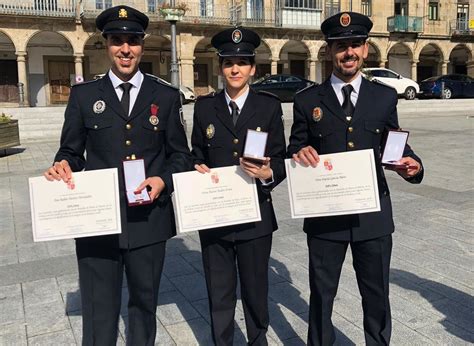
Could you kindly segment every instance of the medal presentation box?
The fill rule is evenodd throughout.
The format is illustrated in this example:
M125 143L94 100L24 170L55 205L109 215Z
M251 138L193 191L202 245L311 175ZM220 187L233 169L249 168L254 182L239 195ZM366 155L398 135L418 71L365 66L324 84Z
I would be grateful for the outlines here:
M268 133L266 132L259 131L248 129L243 153L242 157L247 160L262 164L265 162L265 154L266 146L268 138Z
M127 200L129 206L135 206L147 204L151 203L152 201L150 197L146 188L138 193L135 192L137 187L146 179L144 161L143 159L132 159L123 161L124 176L125 182Z
M416 168L416 166L413 166L399 163L403 156L404 149L407 143L409 132L399 130L395 131L391 130L388 133L384 149L382 156L382 165L388 168L393 169L403 169Z

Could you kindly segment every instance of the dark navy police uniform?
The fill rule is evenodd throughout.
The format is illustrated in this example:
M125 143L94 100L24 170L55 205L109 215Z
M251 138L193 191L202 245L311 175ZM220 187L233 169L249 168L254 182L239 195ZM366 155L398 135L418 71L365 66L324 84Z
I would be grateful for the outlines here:
M272 158L270 164L273 171L273 182L265 184L256 179L262 221L200 231L201 248L209 299L213 339L216 345L232 345L234 336L234 317L237 298L236 288L238 271L241 287L241 296L244 310L248 341L252 345L267 345L266 334L269 322L268 305L268 266L273 233L277 227L270 191L285 178L284 160L285 156L285 143L281 104L276 96L266 93L257 93L250 89L234 126L225 91L200 97L195 104L192 140L194 164L205 164L210 168L239 165L239 159L242 155L247 129L259 130L268 132L268 139L265 156ZM261 39L254 32L242 28L225 30L213 38L213 45L218 49L220 57L231 56L252 56Z
M381 148L384 136L389 129L399 129L397 113L397 93L391 88L370 82L360 76L353 82L358 90L355 107L353 114L345 115L342 105L335 92L341 85L337 86L340 81L334 75L321 85L309 87L296 95L294 103L294 118L288 150L289 157L308 145L313 147L320 155L332 153L366 149L373 149L376 162L377 176L381 208L380 212L329 217L306 218L304 224L310 255L310 266L309 271L311 293L308 340L308 345L332 345L335 340L334 328L331 321L331 316L341 270L347 248L351 246L353 265L362 299L366 345L389 345L391 330L391 318L389 300L389 273L392 243L391 234L394 230L390 193L381 163ZM328 41L340 39L366 39L372 25L368 18L359 14L350 12L329 17L322 25L322 29ZM410 156L420 163L422 162L407 144L403 156ZM423 177L423 170L415 176L407 180L412 183L420 183Z
M76 239L76 246L82 302L83 328L83 345L115 345L121 304L123 268L126 272L129 293L128 310L128 343L135 345L153 345L155 341L157 297L164 257L166 240L175 235L175 223L170 197L172 190L172 173L191 169L190 154L180 114L181 107L179 93L176 89L165 85L144 74L133 109L126 115L108 73L103 79L77 85L73 87L65 114L65 120L61 137L61 145L54 161L67 160L73 172L110 168L118 168L122 231L121 235L114 235ZM144 206L128 207L125 192L122 161L133 158L144 158L146 177L157 176L162 178L166 186L156 201ZM105 10L97 19L97 26L105 33L128 33L143 35L148 21L146 16L126 5ZM150 118L152 105L158 106L157 120Z

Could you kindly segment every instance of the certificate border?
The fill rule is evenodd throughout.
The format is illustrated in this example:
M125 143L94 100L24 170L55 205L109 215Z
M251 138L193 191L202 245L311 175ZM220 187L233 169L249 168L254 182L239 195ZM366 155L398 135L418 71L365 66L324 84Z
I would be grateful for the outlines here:
M182 216L181 210L177 207L181 204L180 192L176 188L177 185L176 176L185 173L193 173L196 171L190 171L186 172L178 173L173 174L173 184L175 188L173 196L174 201L173 206L174 205L175 214L177 230L179 234L192 232L193 231L210 230L223 227L242 224L261 221L261 215L259 202L255 179L250 177L253 186L252 191L255 202L255 209L256 217L252 218L247 218L238 220L214 223L208 223L208 224L191 227L183 227ZM224 167L218 167L210 169L213 171L218 171L235 167L235 170L240 169L239 166L226 166Z
M373 191L375 198L375 207L370 207L358 209L357 210L351 209L344 210L336 212L307 213L298 213L295 211L295 207L291 191L292 191L291 181L292 183L291 174L292 170L290 166L293 159L285 159L285 166L288 179L288 192L290 204L291 218L294 219L302 218L321 217L330 216L347 215L368 213L373 212L377 212L381 211L380 203L380 199L378 191L378 186L376 170L373 149L366 149L362 150L358 150L357 152L364 152L369 155L372 175ZM331 155L345 153L349 152L340 152L338 153L329 153L323 155Z

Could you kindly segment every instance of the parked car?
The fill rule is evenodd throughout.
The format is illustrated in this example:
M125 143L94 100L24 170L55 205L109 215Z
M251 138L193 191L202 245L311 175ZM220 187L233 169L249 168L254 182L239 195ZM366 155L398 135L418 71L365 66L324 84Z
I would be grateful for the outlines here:
M424 80L420 83L421 95L423 97L442 97L442 84L444 81L444 98L448 99L456 97L474 97L474 79L468 76L460 74L448 74L450 75L445 75L433 77Z
M420 90L418 83L395 72L389 69L385 68L365 68L362 72L365 77L370 80L376 80L381 83L394 88L397 92L397 94L402 96L408 100L412 100L416 97Z
M273 93L280 98L282 102L292 102L295 94L300 90L316 83L297 76L280 74L276 75L271 75L263 77L251 84L251 88L257 91L261 90Z
M195 101L196 98L194 93L192 89L188 87L180 85L179 90L180 91L181 103L184 104ZM171 85L171 83L161 78L154 75L148 74L147 75L158 80L167 85ZM103 77L106 74L98 74L93 77L94 81L95 80Z

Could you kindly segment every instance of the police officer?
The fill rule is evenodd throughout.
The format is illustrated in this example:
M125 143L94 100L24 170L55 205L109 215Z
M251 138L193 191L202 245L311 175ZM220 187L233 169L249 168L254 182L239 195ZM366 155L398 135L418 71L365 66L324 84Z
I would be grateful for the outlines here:
M45 172L46 179L70 182L74 172L108 168L118 168L122 227L122 234L75 239L79 271L79 279L82 302L83 330L83 345L116 345L121 300L123 269L126 273L129 294L128 307L128 343L134 345L154 345L156 332L156 320L155 316L160 279L164 260L166 240L176 234L170 199L172 188L172 173L191 169L190 153L180 115L180 99L178 90L163 84L140 71L139 64L144 51L144 38L149 18L142 13L127 6L117 6L104 11L96 18L96 25L106 39L107 51L112 67L102 79L73 86L66 111L60 148L55 157L54 165ZM146 178L135 190L148 189L152 204L140 206L128 206L125 194L123 170L123 161L136 158L144 159Z
M218 33L212 39L212 44L218 51L220 72L225 82L225 89L217 94L212 94L199 98L195 105L192 138L192 152L196 170L204 174L209 173L215 167L238 165L250 176L256 178L261 216L261 221L200 231L201 248L209 299L213 340L216 345L232 345L234 333L234 318L236 299L237 271L240 278L242 299L247 331L248 343L252 345L267 345L266 334L269 322L268 305L268 266L272 240L272 232L278 229L271 199L270 191L285 178L284 160L285 156L285 144L281 104L276 96L263 92L255 92L249 88L248 82L255 72L255 50L260 43L260 37L254 32L244 28L233 28ZM248 129L268 132L265 162L255 163L241 158L244 143Z
M389 345L391 332L391 318L389 300L389 271L394 227L389 191L380 159L382 140L388 130L399 128L397 113L397 95L394 89L368 81L361 76L360 69L368 55L367 37L373 25L370 19L359 13L348 12L337 14L325 20L320 27L327 42L327 54L332 59L333 73L322 85L309 87L296 95L294 103L294 118L288 150L288 155L304 165L317 166L320 154L324 154L365 149L373 149L375 156L381 211L372 213L327 217L309 218L304 220L304 230L307 234L310 261L309 272L311 294L310 301L308 345L332 345L336 339L331 319L333 304L347 247L351 247L353 262L363 306L365 339L367 345ZM397 173L410 183L420 183L423 177L422 163L407 144L400 162L401 166L411 166L406 169L397 169Z

